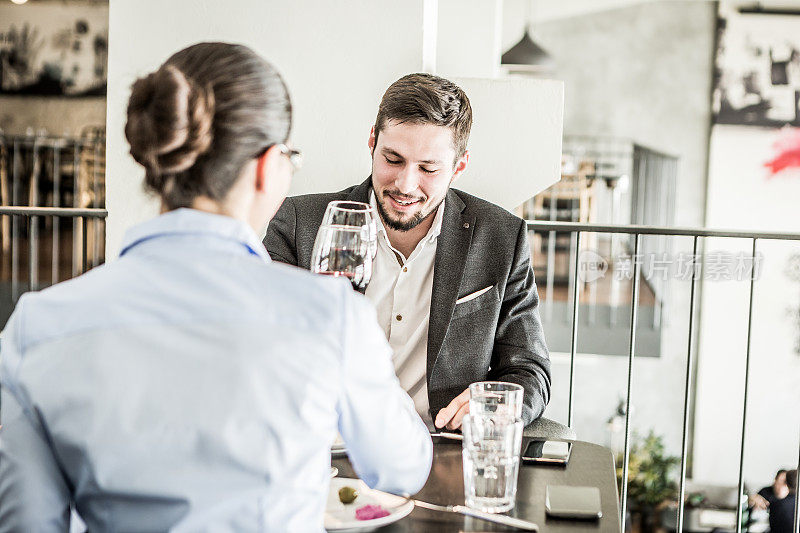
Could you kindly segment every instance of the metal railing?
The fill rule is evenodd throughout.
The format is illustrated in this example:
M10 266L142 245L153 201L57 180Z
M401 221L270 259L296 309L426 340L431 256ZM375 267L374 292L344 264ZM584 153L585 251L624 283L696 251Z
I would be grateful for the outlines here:
M44 132L16 135L0 133L0 248L2 255L0 266L0 283L10 282L10 301L14 304L24 290L35 290L78 275L103 262L105 238L105 136L103 127L85 127L77 137L52 136ZM50 255L49 270L40 268ZM68 258L71 264L61 264L60 260Z
M0 247L3 252L2 270L4 279L8 273L11 287L11 303L13 304L25 290L36 290L80 274L104 262L105 220L107 216L107 210L103 208L18 207L0 206L0 222L4 223L10 219L10 232L3 232ZM59 244L61 234L65 231L57 222L62 219L72 220L72 240L80 244L70 251L76 256L68 272L62 276L59 263L62 253ZM51 240L50 280L46 281L39 277L40 263L40 226L42 221L51 221L52 233L48 236ZM24 270L20 254L22 250L27 250L27 276L23 279ZM90 246L88 241L91 237L96 244Z
M631 407L633 375L641 262L639 255L642 236L648 235L669 237L680 236L693 237L693 257L697 258L699 238L717 238L748 239L752 241L752 258L756 257L758 240L783 240L800 242L800 234L776 232L756 232L660 227L654 226L582 224L566 222L546 222L527 220L528 231L545 232L552 231L569 232L575 235L575 253L569 258L574 259L573 271L576 280L580 267L579 249L582 233L604 233L630 235L633 240L633 285L629 328L629 344L627 374L625 436L623 460L621 507L621 531L625 533L629 474L631 423ZM699 274L696 264L692 266L689 313L687 358L684 389L683 415L677 531L683 531L691 390L693 380L695 328L695 304ZM742 423L739 461L736 533L741 533L742 495L744 491L743 474L749 385L753 304L756 277L755 269L750 276L748 321L746 341L745 371L742 413ZM570 354L568 417L567 425L572 429L573 423L574 378L578 336L579 290L571 291L572 327ZM795 503L793 532L797 533L800 522L800 503ZM800 468L800 455L798 455L798 468Z

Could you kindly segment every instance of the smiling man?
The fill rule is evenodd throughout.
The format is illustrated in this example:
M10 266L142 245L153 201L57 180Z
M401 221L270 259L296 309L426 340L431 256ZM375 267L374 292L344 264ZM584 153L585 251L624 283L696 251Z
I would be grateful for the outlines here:
M456 429L468 410L468 384L489 379L517 383L525 388L523 419L527 425L542 414L550 396L550 362L538 311L538 296L533 275L525 222L502 208L450 187L467 168L469 157L467 145L473 113L467 95L453 82L428 74L410 74L393 83L384 94L368 142L372 160L372 174L365 182L340 192L288 198L270 224L264 243L273 259L309 269L314 241L327 204L337 199L371 203L379 213L378 249L372 279L365 292L376 308L378 319L394 352L394 367L401 384L413 399L418 412L430 427Z

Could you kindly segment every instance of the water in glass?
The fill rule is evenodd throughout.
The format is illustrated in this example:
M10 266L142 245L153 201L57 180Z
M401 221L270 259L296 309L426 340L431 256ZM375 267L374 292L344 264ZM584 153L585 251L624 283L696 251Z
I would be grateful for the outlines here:
M466 506L487 512L498 513L507 511L513 508L515 503L519 465L519 457L522 435L522 420L494 419L490 417L467 415L462 423L462 430L464 434L462 453Z
M512 419L521 418L524 390L520 385L503 382L484 381L474 383L469 386L470 394L470 405L469 409L470 414Z

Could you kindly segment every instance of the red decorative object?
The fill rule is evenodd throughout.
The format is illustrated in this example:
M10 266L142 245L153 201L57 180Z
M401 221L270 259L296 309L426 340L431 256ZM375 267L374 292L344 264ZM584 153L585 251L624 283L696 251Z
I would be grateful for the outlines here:
M379 505L366 505L356 510L356 516L357 520L369 520L384 517L389 515L390 513Z
M773 177L782 171L789 168L800 168L800 129L796 128L786 128L781 134L780 138L774 143L773 147L777 153L775 157L764 164L769 170L769 177Z

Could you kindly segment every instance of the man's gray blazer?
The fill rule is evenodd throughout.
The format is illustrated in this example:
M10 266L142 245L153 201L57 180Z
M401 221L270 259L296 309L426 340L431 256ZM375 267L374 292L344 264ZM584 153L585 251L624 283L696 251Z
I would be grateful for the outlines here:
M523 417L525 425L542 415L550 396L550 361L538 310L539 300L530 261L530 253L525 222L496 205L451 188L447 193L442 228L437 241L431 304L427 356L427 378L430 412L432 418L471 383L484 380L506 381L521 384L525 389ZM309 269L312 251L317 231L328 203L335 200L369 202L372 182L369 178L361 184L336 193L316 194L287 198L270 224L264 242L271 257L275 260ZM475 298L456 305L456 300L490 286L491 290Z

